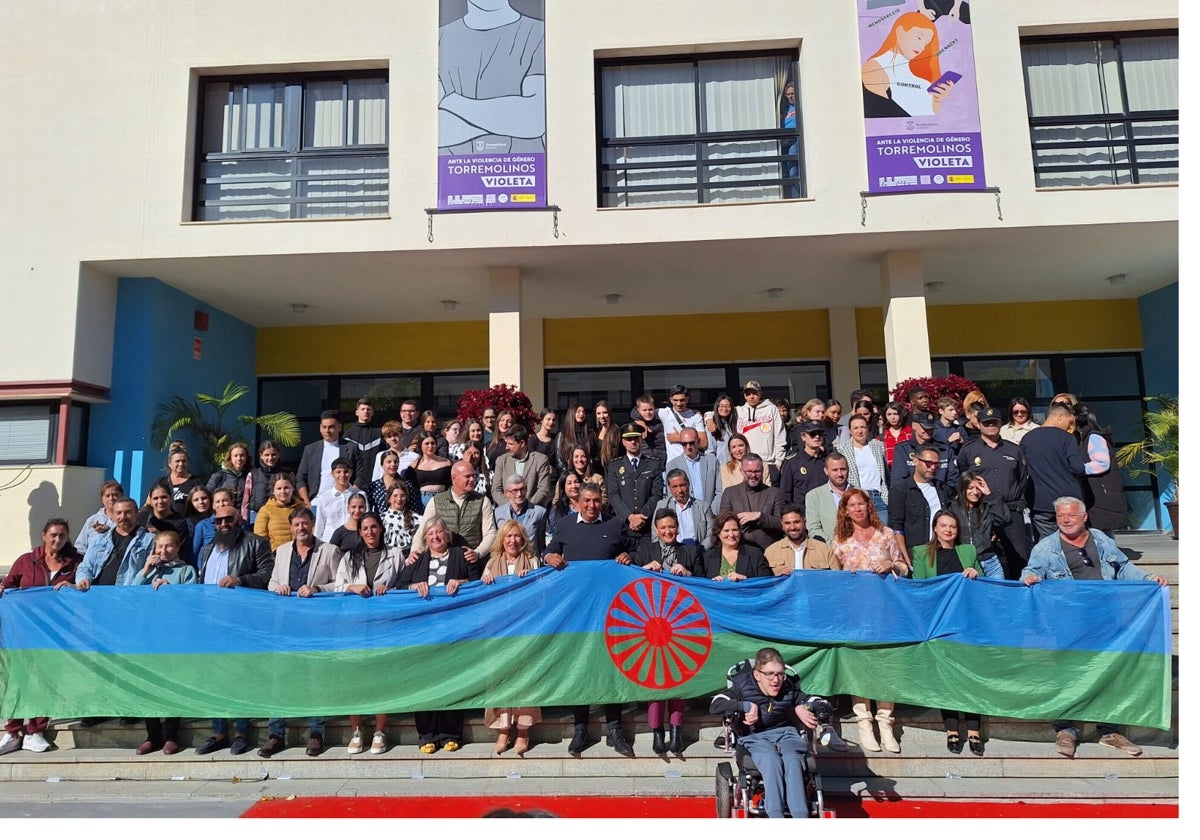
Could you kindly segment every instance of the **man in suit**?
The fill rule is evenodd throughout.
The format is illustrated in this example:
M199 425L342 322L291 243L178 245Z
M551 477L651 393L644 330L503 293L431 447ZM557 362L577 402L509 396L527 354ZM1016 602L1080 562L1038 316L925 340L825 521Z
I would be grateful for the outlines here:
M316 539L314 515L310 508L297 507L288 516L293 539L277 549L268 589L282 596L296 595L306 599L319 591L333 591L333 584L341 553L333 544ZM286 748L286 718L269 718L268 723L268 739L258 751L260 757L270 757ZM324 717L310 717L307 722L309 733L306 750L307 755L316 757L322 753L325 722Z
M845 455L835 450L826 457L824 464L824 473L828 479L826 483L807 492L803 512L805 516L810 536L827 543L831 542L835 527L837 509L843 494L849 486L848 479L849 474L848 461Z
M666 509L672 511L677 519L677 540L681 545L700 546L703 551L711 548L714 543L711 527L713 516L709 506L692 495L690 482L687 473L677 468L668 471L666 479L668 496L657 503L655 511ZM656 532L653 540L658 539Z
M789 503L784 506L781 516L781 526L785 535L783 539L769 546L764 553L774 576L789 575L795 570L840 570L841 566L830 547L821 541L812 539L807 530L804 510L794 503Z
M305 505L309 507L320 490L333 484L332 467L334 460L344 458L353 466L351 481L361 487L360 451L357 442L342 438L342 425L337 410L326 410L321 413L319 429L322 439L309 444L304 448L297 474L297 491Z
M606 485L608 501L617 519L623 521L624 536L630 542L630 553L636 552L637 545L650 534L651 517L659 500L664 497L662 461L642 454L643 428L636 423L630 422L621 427L621 435L626 454L609 462L606 472Z
M736 514L742 529L743 540L764 550L783 536L780 517L785 500L783 494L778 488L763 484L764 459L755 453L748 453L740 463L744 482L726 488L721 497L720 512L731 511Z
M684 453L667 462L666 469L668 476L672 470L682 470L688 476L691 494L711 510L716 498L718 487L719 464L712 452L700 452L700 437L695 429L685 427L678 432L678 443Z
M895 533L897 541L911 569L910 547L929 543L932 536L932 518L940 510L948 505L951 494L947 486L935 477L939 467L941 450L936 444L931 443L914 451L913 460L914 474L894 485L890 493L888 512L888 524Z
M508 479L515 474L525 479L528 503L548 509L552 499L554 487L551 468L547 457L538 451L531 452L528 445L529 431L524 425L514 424L505 435L507 451L497 458L492 475L492 495L495 506L503 505L508 501L505 492Z

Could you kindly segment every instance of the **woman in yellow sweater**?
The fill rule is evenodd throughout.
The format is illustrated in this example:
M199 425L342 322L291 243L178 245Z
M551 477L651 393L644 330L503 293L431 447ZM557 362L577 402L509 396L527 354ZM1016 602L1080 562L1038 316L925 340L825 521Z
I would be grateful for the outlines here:
M272 495L260 509L254 523L254 533L269 540L272 552L285 543L292 539L289 518L290 513L298 507L305 507L304 503L295 495L295 478L289 473L280 473L275 478L272 489Z

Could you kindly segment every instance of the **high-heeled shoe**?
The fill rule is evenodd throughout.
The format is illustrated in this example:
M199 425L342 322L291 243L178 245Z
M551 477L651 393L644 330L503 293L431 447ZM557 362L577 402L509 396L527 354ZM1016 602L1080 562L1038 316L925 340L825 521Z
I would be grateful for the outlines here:
M494 750L495 755L500 755L507 751L510 747L510 730L503 730L498 734Z
M514 743L514 752L517 757L523 757L530 747L530 742L528 730L518 730L516 739Z

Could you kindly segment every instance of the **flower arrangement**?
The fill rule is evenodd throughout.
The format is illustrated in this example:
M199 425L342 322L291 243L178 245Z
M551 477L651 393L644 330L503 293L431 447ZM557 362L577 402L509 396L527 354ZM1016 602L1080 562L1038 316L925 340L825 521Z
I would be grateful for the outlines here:
M499 384L486 389L468 389L463 392L458 402L457 415L459 421L465 425L470 419L481 419L485 408L494 408L498 411L507 410L513 413L516 422L525 426L532 432L537 428L538 419L528 396L513 385Z
M901 403L910 408L907 399L908 393L915 388L922 387L930 396L930 406L936 405L937 400L941 397L947 395L953 396L958 400L960 408L963 398L973 390L981 390L974 381L955 375L950 375L945 377L917 377L908 379L898 383L891 391L891 399Z

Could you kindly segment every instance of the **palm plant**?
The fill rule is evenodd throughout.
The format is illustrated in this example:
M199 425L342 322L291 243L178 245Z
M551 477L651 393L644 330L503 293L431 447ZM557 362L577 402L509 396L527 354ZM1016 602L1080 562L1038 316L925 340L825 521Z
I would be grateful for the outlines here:
M182 432L189 432L201 441L201 456L209 468L214 470L220 467L230 445L237 440L247 426L256 427L285 447L296 446L300 441L299 421L292 413L279 412L263 415L236 415L237 426L227 425L226 415L233 405L249 393L249 386L229 382L219 396L197 393L191 399L176 394L166 401L158 404L151 428L151 444L157 448L165 451L171 440Z
M1179 472L1179 412L1178 399L1170 396L1152 396L1144 398L1147 404L1157 403L1160 407L1156 410L1148 410L1143 415L1148 434L1146 438L1120 447L1116 453L1117 464L1122 467L1127 467L1136 462L1141 462L1129 471L1132 477L1154 474L1160 469L1170 477L1171 485L1167 490L1173 500L1178 502Z

